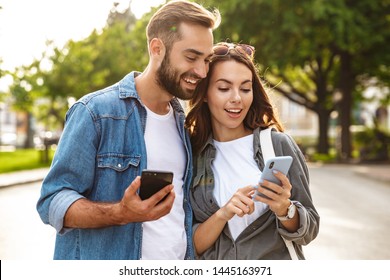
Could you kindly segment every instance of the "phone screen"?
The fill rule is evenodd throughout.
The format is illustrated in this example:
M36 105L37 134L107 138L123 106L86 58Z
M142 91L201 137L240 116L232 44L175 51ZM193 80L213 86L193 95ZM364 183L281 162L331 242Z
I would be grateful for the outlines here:
M290 156L279 156L269 159L266 163L264 169L261 176L261 179L265 179L269 181L273 182L277 184L280 184L280 182L274 175L272 171L277 170L286 175L287 174L292 162L292 157Z
M293 160L291 156L278 156L267 160L260 178L262 180L266 180L274 183L279 185L281 184L280 180L275 177L272 171L275 170L279 170L277 171L284 173L286 176L291 165ZM257 191L257 195L267 198L269 198L263 194ZM271 191L273 191L272 190L264 186L260 186L260 187L265 188Z
M157 192L166 186L170 184L172 184L173 178L173 174L172 172L157 170L144 170L142 171L141 180L141 185L140 189L139 194L142 200L146 199L150 197Z

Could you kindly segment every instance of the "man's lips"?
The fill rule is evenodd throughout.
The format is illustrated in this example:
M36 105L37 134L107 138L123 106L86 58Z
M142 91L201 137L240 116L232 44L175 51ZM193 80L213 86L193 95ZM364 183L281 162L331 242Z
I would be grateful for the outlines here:
M198 79L186 77L184 77L183 80L187 83L192 85L196 85L200 80Z

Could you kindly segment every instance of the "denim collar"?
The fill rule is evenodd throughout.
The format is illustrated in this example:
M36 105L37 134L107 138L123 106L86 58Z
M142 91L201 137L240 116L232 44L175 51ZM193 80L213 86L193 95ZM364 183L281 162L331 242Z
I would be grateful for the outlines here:
M135 82L135 77L139 75L141 73L139 72L134 71L132 72L131 72L127 75L118 83L119 91L119 96L121 99L130 98L134 98L139 99L139 96L136 89Z

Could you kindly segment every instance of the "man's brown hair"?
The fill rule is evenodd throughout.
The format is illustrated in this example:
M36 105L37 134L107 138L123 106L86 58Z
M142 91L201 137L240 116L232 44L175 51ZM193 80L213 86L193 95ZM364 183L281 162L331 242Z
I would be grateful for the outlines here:
M172 1L165 4L152 16L146 29L146 32L148 43L154 38L160 38L169 52L174 42L178 41L181 37L180 28L181 23L185 23L204 26L213 30L219 26L221 19L219 11L217 10L210 11L197 3L181 0L177 1Z

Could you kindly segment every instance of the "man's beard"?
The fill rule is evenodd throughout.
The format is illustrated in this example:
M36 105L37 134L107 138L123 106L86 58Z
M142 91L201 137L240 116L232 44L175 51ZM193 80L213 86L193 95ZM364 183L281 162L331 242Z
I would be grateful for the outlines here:
M180 86L180 82L181 78L180 79L178 72L170 64L169 59L167 54L163 60L161 65L157 71L157 83L165 90L172 95L180 99L185 100L190 100L193 96L194 90L184 89Z

